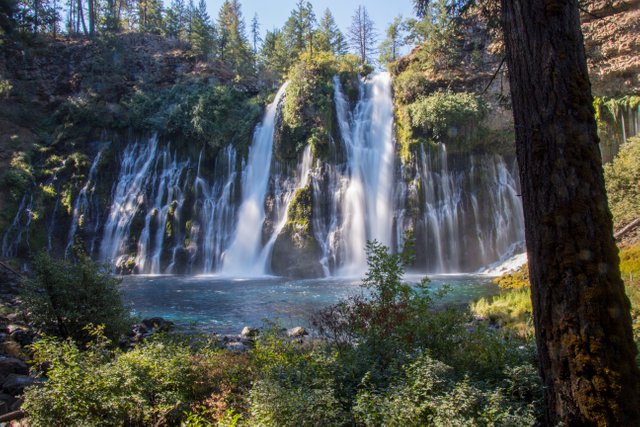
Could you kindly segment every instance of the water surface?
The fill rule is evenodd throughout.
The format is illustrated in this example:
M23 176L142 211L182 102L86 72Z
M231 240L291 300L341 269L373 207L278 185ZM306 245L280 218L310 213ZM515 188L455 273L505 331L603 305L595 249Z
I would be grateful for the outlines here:
M297 326L308 326L310 313L362 291L360 278L332 278L297 280L278 277L268 277L244 279L215 276L128 276L123 279L122 288L125 302L131 305L135 315L142 318L160 316L184 326L225 334L238 334L245 325L261 326L263 319L278 320L286 327ZM448 275L444 276L431 276L430 290L437 291L447 284L450 290L441 303L462 305L483 296L497 293L497 286L491 283L489 278L475 275ZM410 275L405 279L416 284L422 276Z

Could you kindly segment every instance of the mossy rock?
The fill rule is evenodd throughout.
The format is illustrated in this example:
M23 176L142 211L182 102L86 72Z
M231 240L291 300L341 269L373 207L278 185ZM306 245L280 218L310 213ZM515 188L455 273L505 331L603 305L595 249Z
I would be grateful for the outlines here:
M323 277L323 270L319 260L322 255L321 249L313 234L313 193L310 185L297 191L289 207L288 214L288 220L275 242L272 255L271 268L273 273L284 276L300 278L311 277Z

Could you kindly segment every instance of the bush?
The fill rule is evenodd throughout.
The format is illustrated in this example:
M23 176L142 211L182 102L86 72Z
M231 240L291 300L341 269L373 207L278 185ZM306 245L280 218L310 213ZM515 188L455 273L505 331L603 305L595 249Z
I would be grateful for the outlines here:
M317 347L303 347L281 335L277 325L273 325L270 329L260 337L251 355L258 372L258 377L249 395L251 420L250 425L267 426L295 426L342 425L348 419L337 396L337 389L333 372L335 368L335 358L326 352L327 348L321 345Z
M88 325L104 325L104 333L107 338L115 340L128 331L131 323L128 312L122 301L118 288L119 280L113 277L107 269L85 257L80 257L79 262L74 264L68 261L54 259L43 253L36 257L32 266L32 276L25 281L23 288L23 300L29 315L30 323L41 331L64 339L71 338L81 343L87 343L91 338L87 330Z
M477 126L478 122L484 117L485 108L481 101L472 94L467 92L459 92L459 93L439 91L421 99L408 106L412 127L437 142L454 141L471 133Z
M604 170L607 193L610 207L616 227L620 227L636 218L640 217L640 137L634 137L627 140L616 157L613 162L605 165Z
M252 98L246 93L226 85L218 85L182 83L170 87L148 92L137 92L128 102L131 126L142 131L155 131L161 136L166 136L191 144L208 144L213 148L220 148L232 143L237 148L246 148L250 144L254 127L259 119L262 110L256 98Z
M417 358L395 375L390 385L384 391L369 387L365 378L362 390L358 394L354 408L355 417L358 422L368 426L397 425L471 425L519 426L536 425L536 408L541 404L541 384L534 367L526 365L506 369L504 375L507 379L499 386L495 387L483 382L473 383L469 378L457 379L453 369L425 354Z
M395 99L402 104L408 104L412 103L425 94L425 87L427 86L428 80L424 73L416 70L409 69L398 75L394 80L393 86Z
M99 329L93 332L97 341L89 343L83 352L73 341L46 338L32 345L35 365L48 366L45 372L47 379L41 387L33 387L26 390L23 408L29 418L29 426L80 426L84 425L107 426L132 425L173 425L182 415L193 395L192 390L197 378L190 362L189 346L157 341L148 342L126 353L116 350L109 350L110 345Z

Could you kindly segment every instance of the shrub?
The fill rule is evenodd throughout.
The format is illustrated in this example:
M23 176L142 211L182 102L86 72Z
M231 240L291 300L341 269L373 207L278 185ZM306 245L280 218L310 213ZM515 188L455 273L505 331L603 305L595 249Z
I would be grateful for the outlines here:
M110 350L110 344L99 329L94 331L95 341L88 343L86 351L81 350L73 341L54 338L46 338L33 344L35 366L46 366L46 380L41 387L33 387L26 390L23 408L29 418L29 426L78 426L85 425L108 426L131 425L174 425L182 415L187 403L193 396L193 385L196 381L196 373L190 363L191 357L188 346L168 342L154 341L148 342L126 353L118 350Z
M616 227L622 226L640 216L640 137L634 137L627 140L616 157L613 162L605 165L604 170L607 193L610 207Z
M428 80L424 73L416 70L409 69L398 75L394 80L393 86L395 99L402 104L408 104L412 103L425 94L425 87L427 86Z
M536 409L541 401L541 385L535 369L530 364L506 369L504 383L496 387L483 382L473 382L468 378L458 379L451 367L425 354L415 359L394 376L390 385L384 390L370 388L365 377L362 390L358 394L354 408L355 420L367 426L397 425L536 425Z
M459 93L439 91L420 99L409 106L409 113L414 130L421 132L437 142L444 141L455 141L461 136L465 136L477 127L478 122L483 118L485 109L481 101L472 94L467 92L459 92Z
M261 336L251 354L258 373L258 377L249 395L250 405L251 425L266 426L301 426L324 425L343 425L347 417L337 396L337 389L333 373L335 369L335 358L326 352L324 345L303 347L281 335L276 324Z
M25 281L23 288L23 300L29 315L30 323L45 333L62 338L71 338L82 343L88 342L91 338L86 328L91 324L104 325L104 333L108 339L116 340L129 329L131 321L127 310L122 301L118 288L119 280L113 277L107 269L85 257L81 256L78 263L54 259L43 253L36 257L32 266L32 276Z

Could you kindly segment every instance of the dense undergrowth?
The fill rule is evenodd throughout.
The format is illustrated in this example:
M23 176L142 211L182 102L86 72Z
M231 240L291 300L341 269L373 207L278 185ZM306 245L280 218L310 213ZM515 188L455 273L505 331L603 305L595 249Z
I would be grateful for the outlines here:
M31 426L111 425L182 425L186 426L237 425L287 426L318 425L534 425L541 413L541 386L536 370L532 341L508 334L473 320L469 312L453 308L437 308L433 303L439 296L429 292L428 280L416 287L401 282L408 256L389 254L386 247L373 242L368 246L369 270L363 281L362 293L318 312L313 319L320 335L301 341L288 338L276 323L266 324L248 353L231 353L210 337L183 337L177 334L156 336L123 351L105 336L103 327L90 327L92 341L84 344L50 335L32 345L34 371L48 378L41 386L28 388L23 406Z

